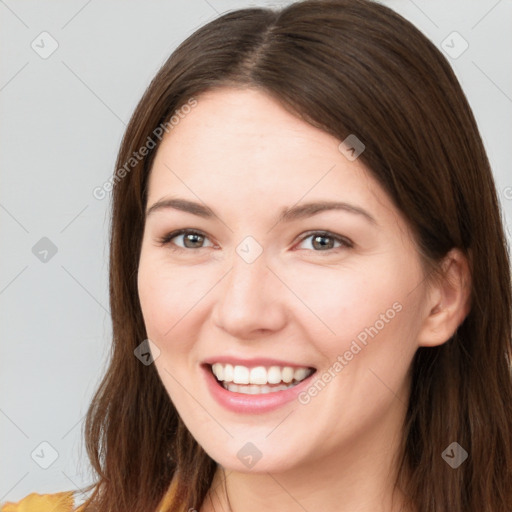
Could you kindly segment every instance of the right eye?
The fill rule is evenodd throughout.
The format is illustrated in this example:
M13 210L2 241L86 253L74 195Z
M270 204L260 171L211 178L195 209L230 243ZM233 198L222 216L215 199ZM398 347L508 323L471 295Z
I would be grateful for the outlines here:
M159 244L169 246L170 249L175 250L200 249L207 247L199 245L208 240L207 236L202 232L190 229L179 229L181 230L174 231L162 237L158 241ZM181 237L183 241L183 246L175 244L172 240ZM213 247L213 244L209 245Z

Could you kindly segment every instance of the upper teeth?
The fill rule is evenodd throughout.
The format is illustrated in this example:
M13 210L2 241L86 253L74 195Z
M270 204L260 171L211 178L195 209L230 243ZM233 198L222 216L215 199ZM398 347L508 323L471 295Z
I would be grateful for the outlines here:
M271 384L279 384L280 382L289 383L293 381L301 381L311 374L313 370L306 367L296 368L289 367L271 366L267 368L263 366L259 366L251 368L240 365L234 365L228 364L216 363L212 365L212 371L218 380L226 382L233 382L237 384L256 384L260 385Z

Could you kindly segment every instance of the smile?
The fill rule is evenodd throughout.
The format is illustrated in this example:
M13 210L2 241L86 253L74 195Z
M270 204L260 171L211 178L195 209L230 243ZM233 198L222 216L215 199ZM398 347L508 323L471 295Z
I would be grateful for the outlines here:
M232 392L252 395L259 394L265 394L278 392L295 386L315 372L314 368L304 367L278 366L274 365L270 366L256 366L251 368L246 366L218 363L213 363L210 368L213 374L221 386L225 389Z

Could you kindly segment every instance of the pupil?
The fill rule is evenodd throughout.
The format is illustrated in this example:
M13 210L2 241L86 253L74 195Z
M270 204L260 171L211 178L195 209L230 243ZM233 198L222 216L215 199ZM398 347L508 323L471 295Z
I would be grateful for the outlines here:
M323 240L324 242L321 242L319 245L320 248L330 247L331 245L332 244L326 243L325 243L326 238L327 240L331 237L319 235L314 238L313 244L315 247L315 242L318 240Z
M185 238L185 246L189 247L187 244L187 242L191 242L193 244L199 242L199 244L202 240L201 241L202 236L197 234L195 234L191 233L193 234L188 234ZM194 245L192 245L192 247L197 247Z

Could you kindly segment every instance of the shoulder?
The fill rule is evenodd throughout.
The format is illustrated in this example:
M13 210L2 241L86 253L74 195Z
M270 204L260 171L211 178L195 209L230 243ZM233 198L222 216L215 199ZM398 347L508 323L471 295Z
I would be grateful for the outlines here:
M83 512L86 505L79 505L75 502L76 496L79 491L67 491L48 494L31 493L20 500L16 502L4 502L0 503L0 512ZM166 510L173 501L177 484L174 478L159 505L159 511Z
M56 493L46 494L32 493L26 496L19 501L15 502L8 502L0 503L0 512L75 512L75 492L69 491ZM80 507L76 511L80 512Z

